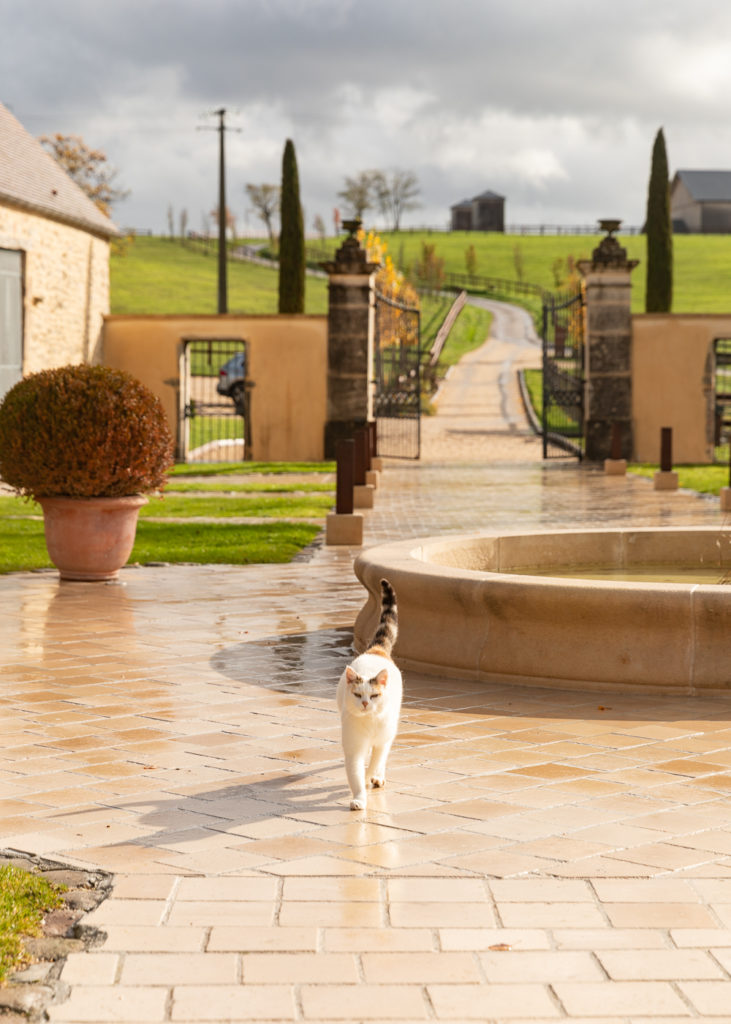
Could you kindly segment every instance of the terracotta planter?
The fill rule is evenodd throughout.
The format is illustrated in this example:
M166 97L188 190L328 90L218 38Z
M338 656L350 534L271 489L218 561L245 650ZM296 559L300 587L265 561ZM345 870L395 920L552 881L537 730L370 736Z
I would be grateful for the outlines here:
M39 497L38 501L43 510L46 545L50 559L59 570L61 579L81 581L101 581L113 579L128 559L134 544L139 508L149 500L141 495L119 497L76 498L72 497Z

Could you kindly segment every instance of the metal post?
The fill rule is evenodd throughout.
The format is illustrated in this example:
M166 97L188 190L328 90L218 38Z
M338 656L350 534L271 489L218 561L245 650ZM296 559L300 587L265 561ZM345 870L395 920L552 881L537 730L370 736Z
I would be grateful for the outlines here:
M613 460L622 460L622 425L614 420L611 425L610 458Z
M218 314L227 313L227 281L226 236L226 205L225 182L225 159L224 144L225 130L224 119L226 111L222 108L216 112L219 119L219 178L218 231Z
M370 437L370 441L371 459L378 455L377 446L377 423L375 419L369 423Z
M547 459L548 442L547 435L547 414L548 390L546 376L548 345L547 336L548 316L547 305L544 301L542 309L542 330L541 334L542 340L542 410L541 416L542 438L542 456L544 460Z
M660 467L660 472L668 472L672 471L672 428L664 427L661 430L661 444Z
M355 441L351 439L339 439L336 443L336 513L351 515L354 509L353 489L354 483L355 457Z
M354 446L355 444L354 473L354 484L357 486L363 486L366 482L366 474L368 458L367 455L368 442L367 437L367 431L364 427L355 431Z

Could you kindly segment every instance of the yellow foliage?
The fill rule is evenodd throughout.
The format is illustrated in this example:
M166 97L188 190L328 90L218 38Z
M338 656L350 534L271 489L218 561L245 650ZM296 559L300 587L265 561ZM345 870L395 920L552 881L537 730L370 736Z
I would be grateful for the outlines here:
M403 274L396 267L387 251L387 244L372 230L367 233L361 228L358 233L358 240L365 249L369 261L380 264L375 280L376 290L382 295L391 300L418 310L420 304L418 292L406 280ZM378 331L379 347L384 348L402 344L409 345L418 344L417 317L412 313L381 303L378 307Z

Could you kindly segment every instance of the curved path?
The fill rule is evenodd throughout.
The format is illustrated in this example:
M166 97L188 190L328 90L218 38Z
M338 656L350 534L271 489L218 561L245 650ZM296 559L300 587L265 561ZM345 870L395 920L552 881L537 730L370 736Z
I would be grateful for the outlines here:
M503 459L536 460L541 458L540 442L528 426L517 383L517 369L530 366L540 366L541 350L529 314L518 306L472 296L468 303L489 310L493 316L489 336L483 345L466 356L450 371L436 398L437 416L422 418L422 461Z

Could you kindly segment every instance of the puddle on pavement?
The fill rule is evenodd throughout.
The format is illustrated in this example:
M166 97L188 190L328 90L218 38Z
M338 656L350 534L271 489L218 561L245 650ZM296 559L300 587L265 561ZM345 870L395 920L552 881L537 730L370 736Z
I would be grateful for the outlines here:
M336 684L346 664L354 656L352 628L332 629L270 637L235 645L217 653L211 660L212 668L231 679L261 686L278 691L332 696Z

